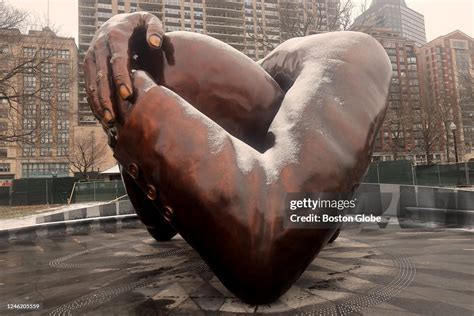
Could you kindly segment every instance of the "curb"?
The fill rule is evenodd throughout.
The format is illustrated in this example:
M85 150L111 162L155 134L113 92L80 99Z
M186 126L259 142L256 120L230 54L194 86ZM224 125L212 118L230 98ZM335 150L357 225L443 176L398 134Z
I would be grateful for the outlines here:
M56 236L65 236L75 234L88 234L95 231L101 231L111 233L115 232L119 229L131 229L144 227L136 214L129 214L125 215L121 215L102 217L98 217L65 221L57 222L45 223L5 230L0 230L0 242L16 240L33 240L36 238L40 238Z
M82 219L100 217L108 217L120 215L124 215L135 214L135 211L130 201L128 200L125 200L109 203L108 203L75 209L49 215L40 216L36 218L36 224L55 222L59 222Z

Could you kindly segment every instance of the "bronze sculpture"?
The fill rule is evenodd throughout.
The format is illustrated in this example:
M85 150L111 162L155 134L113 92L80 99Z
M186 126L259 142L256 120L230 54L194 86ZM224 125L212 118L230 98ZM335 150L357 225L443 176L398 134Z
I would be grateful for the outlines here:
M255 304L271 302L285 292L296 280L338 229L338 225L323 229L285 229L282 223L289 206L284 204L287 192L354 192L370 161L374 139L385 114L385 105L391 73L390 63L384 49L369 35L350 32L337 32L292 39L280 45L257 65L223 44L184 32L164 34L159 20L150 14L140 12L135 14L115 16L100 29L86 57L85 68L91 108L107 129L117 129L114 142L114 155L126 171L124 178L131 199L150 230L166 232L159 239L171 238L176 230L196 250L226 287L245 302ZM132 69L147 70L134 72L132 80L129 75Z

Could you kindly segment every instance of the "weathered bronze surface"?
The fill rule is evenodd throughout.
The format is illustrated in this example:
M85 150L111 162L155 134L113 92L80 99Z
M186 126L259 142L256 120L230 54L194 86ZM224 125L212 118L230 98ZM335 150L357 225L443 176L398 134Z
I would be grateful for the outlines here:
M159 21L144 13L115 16L99 31L86 57L85 67L90 105L105 127L115 126L118 130L114 151L115 156L122 166L137 165L137 178L124 172L124 180L132 202L146 222L149 230L162 228L170 238L176 230L197 251L227 288L247 303L264 303L274 301L291 286L339 228L337 224L328 229L285 229L282 222L289 211L285 201L287 192L353 192L358 185L370 161L374 139L385 114L385 105L391 73L390 62L382 47L372 38L361 33L337 32L292 39L282 44L257 64L225 45L198 35L181 32L164 35ZM159 34L161 48L157 50L148 39L153 34ZM123 100L122 85L130 86L134 91ZM98 71L108 71L108 81L97 75ZM133 81L129 76L131 68L147 70L134 72ZM112 70L104 60L112 62Z

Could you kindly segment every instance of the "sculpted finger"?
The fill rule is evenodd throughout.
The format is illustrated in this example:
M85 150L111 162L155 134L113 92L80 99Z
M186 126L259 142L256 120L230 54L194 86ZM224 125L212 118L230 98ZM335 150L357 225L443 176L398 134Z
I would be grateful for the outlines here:
M102 119L103 123L109 126L113 124L115 119L115 114L113 110L112 99L113 96L111 92L111 82L108 80L111 80L110 74L107 54L101 54L100 50L95 49L95 56L97 71L96 75L96 79L98 95L98 99L100 103L102 111L102 115L98 114Z
M127 100L133 94L130 73L130 56L128 56L128 40L125 34L120 29L114 29L109 33L108 40L108 46L112 56L110 62L112 68L113 78L118 94L122 100Z
M95 63L95 57L93 53L89 50L86 55L84 62L85 85L86 89L87 97L89 105L94 115L100 120L103 112L101 105L99 101L97 90L96 78L95 78L97 71Z
M161 48L163 40L164 34L164 29L162 23L159 18L152 14L144 14L143 17L145 25L147 31L146 35L147 41L150 47L158 49Z

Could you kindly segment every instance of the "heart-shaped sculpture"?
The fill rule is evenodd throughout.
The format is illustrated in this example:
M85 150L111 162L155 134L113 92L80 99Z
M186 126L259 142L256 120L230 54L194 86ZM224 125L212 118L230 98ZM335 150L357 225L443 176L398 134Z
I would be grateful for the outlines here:
M370 162L374 140L385 114L391 67L385 51L374 39L365 34L349 32L330 33L289 40L278 47L258 65L229 46L206 36L182 32L168 34L168 43L174 52L153 63L142 56L141 60L154 65L142 65L152 76L138 70L134 75L135 101L117 128L118 132L114 155L126 171L124 179L131 200L140 216L157 239L166 240L178 232L196 250L226 287L245 302L253 304L267 303L275 300L294 283L339 227L337 223L326 228L298 229L284 227L284 220L288 215L287 194L293 192L352 192L356 189Z

